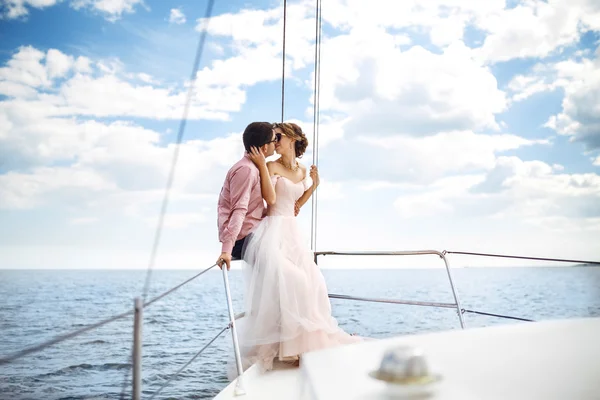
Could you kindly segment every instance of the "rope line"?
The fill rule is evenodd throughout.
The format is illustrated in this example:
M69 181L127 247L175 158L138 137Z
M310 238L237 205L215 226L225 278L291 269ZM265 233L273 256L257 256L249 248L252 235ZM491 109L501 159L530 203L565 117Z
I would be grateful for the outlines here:
M198 352L184 365L180 369L170 376L168 380L156 391L152 395L149 400L154 399L164 388L186 368L198 357L200 356L202 352L206 349L218 338L227 330L231 328L231 323L230 323L224 328L210 341Z
M471 252L449 251L444 251L445 254L470 255L476 256L495 257L503 258L522 259L530 260L547 261L561 262L578 263L585 264L600 265L600 261L591 261L579 260L565 259L549 258L539 257L523 256L505 255L501 254L479 253Z
M329 294L329 298L344 300L353 300L369 302L383 303L396 304L409 305L424 306L444 308L456 308L456 304L452 303L430 302L415 301L397 300L392 300L376 298L357 297L345 295Z
M150 285L151 276L155 263L158 248L162 234L162 230L164 223L164 219L168 205L174 178L175 171L179 156L180 145L183 138L195 85L199 66L206 39L208 23L210 20L214 3L214 0L209 0L204 19L205 23L201 33L196 53L188 91L182 119L181 119L173 157L164 197L161 207L159 219L155 235L151 254L144 286L142 298L145 303L147 297Z
M318 74L317 91L317 111L316 113L317 117L316 130L317 131L315 144L315 164L318 169L319 161L319 150L320 128L320 99L321 77L321 52L322 30L322 0L319 0L319 19L318 24L319 28L318 39L318 59L317 70ZM317 251L317 241L318 231L317 227L318 221L318 190L315 190L314 197L315 201L314 214L314 250Z
M144 304L143 307L145 308L168 295L181 287L202 275L206 272L215 267L218 264L213 264L211 267L207 268L199 273L180 284L174 287ZM121 397L120 395L120 400L124 400L124 395L131 370L129 367L126 371L122 386ZM130 365L133 365L133 341L132 343L132 351L130 357Z
M171 189L173 185L176 167L179 157L180 146L182 142L188 117L197 77L197 73L206 40L208 24L210 21L214 4L214 0L209 0L207 6L203 22L204 24L199 40L190 79L190 83L184 108L184 112L180 123L177 138L166 187L160 211L159 218L156 229L145 281L142 294L142 301L145 302L149 291L152 273L155 265L158 248L162 234L164 220L169 202ZM128 368L124 380L120 397L123 399L127 381L128 380L131 368Z
M149 306L159 300L170 294L176 290L207 272L211 269L218 265L217 264L213 264L213 265L205 269L187 280L180 284L170 289L166 292L156 297L144 304L144 308L148 307Z
M319 116L320 98L320 65L321 29L321 0L316 0L315 15L315 45L314 68L314 87L313 110L313 157L312 164L318 166L318 133L320 120ZM315 190L312 197L311 222L311 248L316 252L316 236L317 214L317 200L318 190Z
M5 357L0 358L0 365L7 364L25 356L42 350L46 348L75 337L87 332L128 316L134 314L134 309L108 318L104 320L77 330L57 337L40 344L27 348ZM214 264L207 268L180 284L172 288L144 304L144 308L148 307L157 301L163 298L188 283L197 278L216 266L218 264Z
M46 348L61 342L75 337L87 332L123 318L134 313L134 311L132 310L114 316L107 319L66 334L55 337L55 338L40 344L22 350L0 359L0 365L4 365L30 354L40 351Z
M458 306L454 303L430 302L387 299L361 297L356 297L347 295L329 294L329 298L344 300L352 300L370 302L393 304L409 305L420 306L455 309ZM501 314L491 313L461 308L461 313L470 313L501 318L531 322L535 322L534 320L511 316Z
M121 392L119 398L119 400L124 400L125 398L125 393L127 388L127 384L129 380L129 378L133 365L133 350L134 344L132 343L131 345L132 349L131 353L129 355L128 361L130 366L126 370L121 387Z
M287 10L287 0L283 0L283 28L282 61L282 78L281 101L281 122L284 123L284 109L285 101L284 103L285 95L285 73L286 51L286 32Z
M499 314L483 312L474 310L465 309L461 309L462 314L463 313L471 313L476 314L501 318L508 319L523 321L530 322L535 322L534 320L517 317Z

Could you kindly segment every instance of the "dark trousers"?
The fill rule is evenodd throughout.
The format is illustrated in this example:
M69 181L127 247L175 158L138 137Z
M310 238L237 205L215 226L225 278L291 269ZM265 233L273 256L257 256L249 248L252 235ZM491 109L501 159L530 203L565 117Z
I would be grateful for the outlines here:
M247 237L247 236L243 238L236 241L232 250L232 260L240 260L242 257L242 252L245 241Z

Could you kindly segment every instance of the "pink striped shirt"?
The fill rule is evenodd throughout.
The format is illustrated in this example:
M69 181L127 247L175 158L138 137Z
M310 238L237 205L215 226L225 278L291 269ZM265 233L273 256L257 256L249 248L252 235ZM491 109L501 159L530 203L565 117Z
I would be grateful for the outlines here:
M235 241L247 236L263 217L265 212L265 207L261 191L259 170L246 154L243 158L234 165L228 172L218 200L218 218L219 240L222 244L222 251L231 254Z

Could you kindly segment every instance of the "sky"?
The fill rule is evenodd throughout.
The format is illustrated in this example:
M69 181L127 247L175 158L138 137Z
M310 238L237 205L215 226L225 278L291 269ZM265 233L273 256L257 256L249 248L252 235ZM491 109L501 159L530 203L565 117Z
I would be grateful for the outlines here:
M600 3L595 0L427 0L323 0L318 163L321 179L317 200L317 250L357 251L430 249L600 260ZM215 1L212 20L203 21L207 0L3 0L0 11L0 268L143 268L147 267L201 29L209 30L198 74L157 260L156 268L203 268L211 265L220 253L217 230L216 203L227 170L244 154L240 134L251 121L279 121L281 112L282 44L282 1ZM301 162L312 165L315 31L315 1L288 1L287 16L284 120L300 123L311 143ZM436 256L416 258L324 257L319 263L326 268L363 267L442 266ZM451 266L505 266L506 260L449 256ZM312 202L307 202L298 218L310 243Z

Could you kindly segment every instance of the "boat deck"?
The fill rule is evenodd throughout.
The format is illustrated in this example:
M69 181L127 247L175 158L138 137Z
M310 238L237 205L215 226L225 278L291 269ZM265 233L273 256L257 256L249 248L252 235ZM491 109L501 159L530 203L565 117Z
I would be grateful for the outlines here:
M442 380L432 394L425 398L429 400L451 399L472 400L563 400L567 399L588 400L600 400L600 317L516 324L404 336L361 343L307 353L303 357L300 367L277 369L263 375L254 367L245 372L244 378L247 394L243 396L234 396L234 383L227 387L216 399L283 399L287 400L306 399L342 399L369 400L390 399L387 384L369 377L369 372L377 368L386 350L402 345L418 346L425 349L432 371L441 374Z
M232 382L220 393L215 398L215 400L226 400L230 399L251 400L257 399L264 400L292 400L302 398L298 397L301 390L302 380L300 379L301 373L301 369L297 366L292 366L282 363L276 363L273 370L261 374L257 366L250 367L243 375L243 382L246 393L244 396L236 396L235 391L236 381Z

